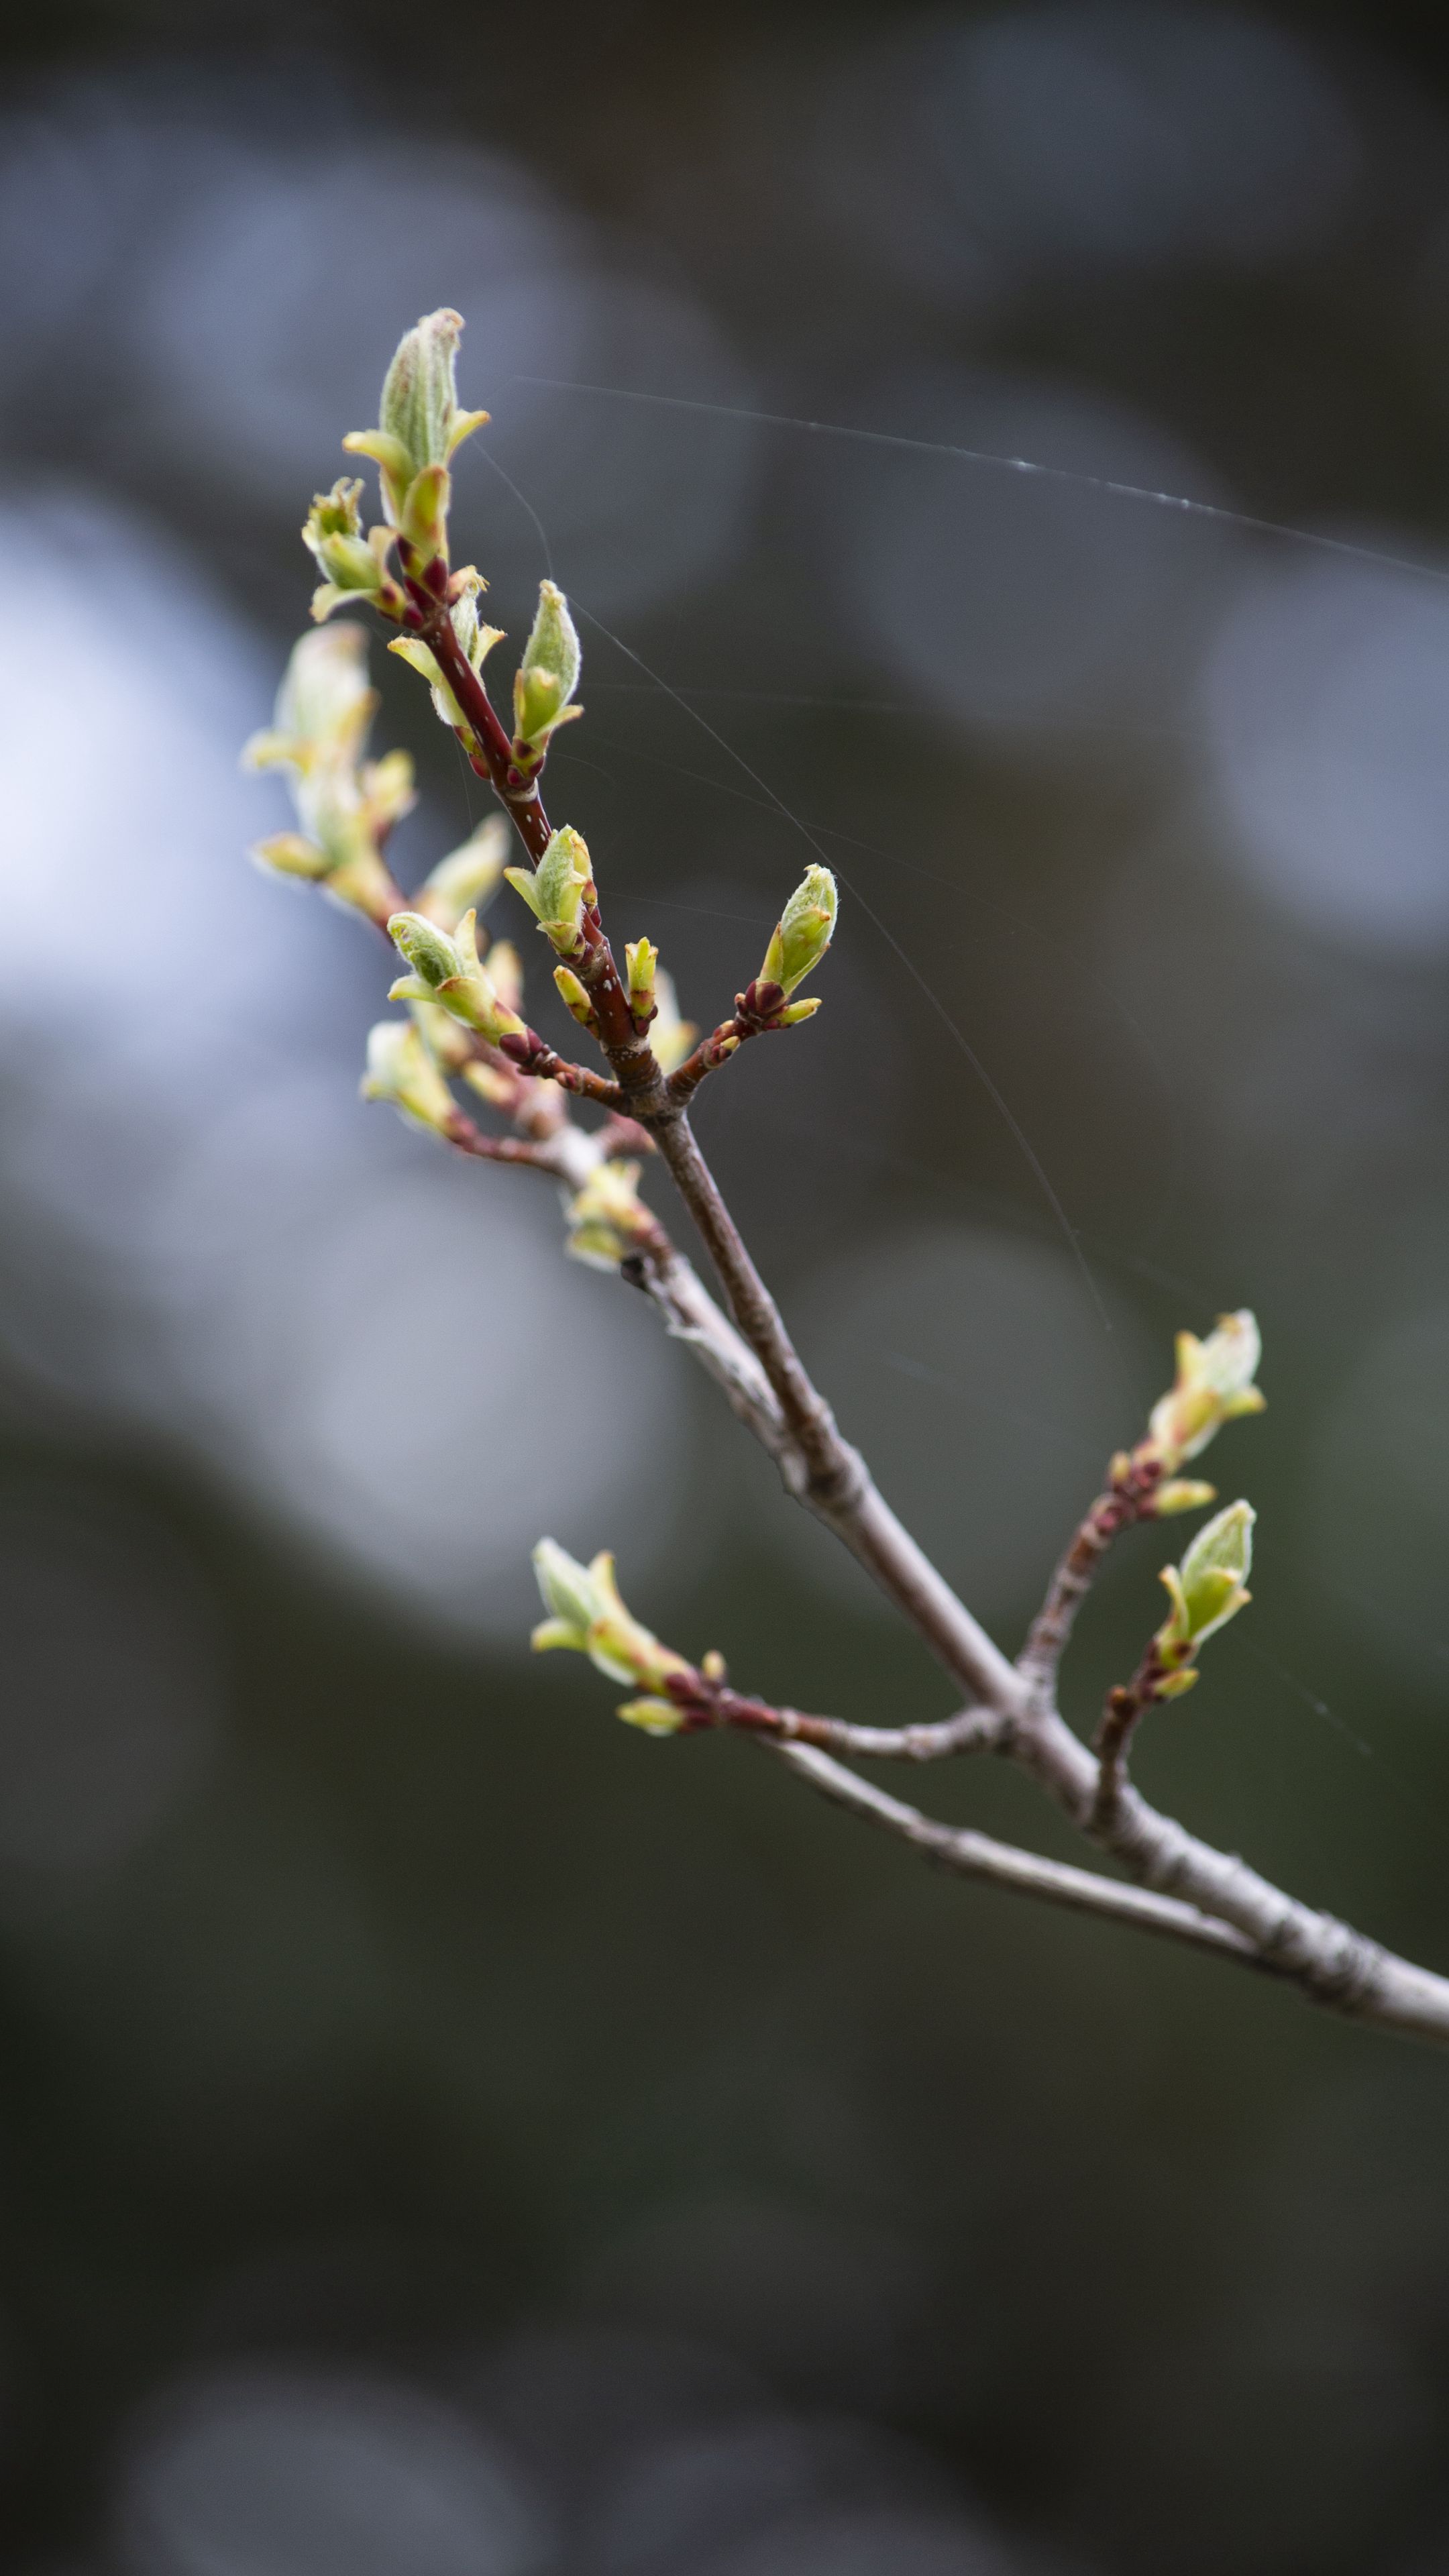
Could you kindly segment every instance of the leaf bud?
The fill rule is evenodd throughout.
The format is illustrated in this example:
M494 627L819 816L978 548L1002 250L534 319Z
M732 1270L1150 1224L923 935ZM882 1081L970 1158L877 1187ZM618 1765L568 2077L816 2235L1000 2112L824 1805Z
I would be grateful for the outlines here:
M678 1732L686 1723L684 1711L672 1701L650 1696L645 1696L619 1704L615 1712L620 1719L646 1733L661 1737Z
M590 1034L597 1034L598 1023L593 1004L587 991L579 979L568 966L561 964L554 969L554 981L561 998L574 1020Z
M320 620L348 594L374 595L384 581L384 564L363 531L360 509L361 481L341 477L328 493L316 495L300 534L324 577L323 588L313 602L313 618Z
M583 712L571 704L580 677L581 655L579 640L564 595L550 579L541 583L538 609L514 683L515 761L526 771L538 765L555 730Z
M758 982L776 984L787 998L823 958L834 931L838 906L837 888L832 872L824 866L812 865L790 898L770 940Z
M1197 1455L1227 1421L1263 1410L1265 1400L1254 1381L1262 1350L1256 1320L1248 1309L1221 1316L1215 1329L1204 1341L1187 1332L1178 1334L1176 1348L1177 1371L1173 1388L1153 1407L1149 1420L1149 1443L1170 1470Z
M669 1676L690 1671L685 1659L664 1646L629 1613L618 1592L611 1553L603 1551L584 1567L551 1539L540 1540L532 1559L541 1594L550 1617L533 1630L534 1651L565 1648L586 1653L597 1669L614 1681L634 1684L650 1696L663 1696Z
M487 413L459 411L454 370L463 318L450 308L442 308L422 318L400 341L383 384L378 429L351 433L342 442L348 451L369 456L379 465L384 508L389 522L425 563L446 552L449 459L460 442L487 419Z
M394 914L387 925L390 936L413 972L390 987L389 998L440 1004L455 1018L495 1043L524 1027L518 1015L503 1005L478 959L473 912L466 913L451 937L420 913L407 911Z
M535 914L541 928L562 956L575 957L583 946L581 923L584 909L595 902L596 893L587 846L580 835L569 826L553 832L536 871L514 866L503 873Z
M1201 1644L1236 1615L1251 1597L1245 1587L1252 1560L1252 1533L1256 1515L1248 1502L1240 1500L1216 1515L1195 1537L1178 1567L1164 1568L1160 1577L1169 1594L1171 1609L1155 1640L1161 1661L1170 1669L1192 1662Z
M417 1028L410 1021L388 1021L373 1026L367 1041L367 1069L361 1085L361 1097L390 1104L406 1119L434 1133L446 1135L458 1115L444 1079L430 1055Z
M647 1024L653 1015L656 1007L655 980L659 951L646 937L626 944L625 953L629 1002L632 1015L641 1026Z
M1216 1488L1209 1483L1190 1479L1169 1479L1156 1487L1141 1508L1143 1518L1160 1518L1202 1508L1216 1499Z

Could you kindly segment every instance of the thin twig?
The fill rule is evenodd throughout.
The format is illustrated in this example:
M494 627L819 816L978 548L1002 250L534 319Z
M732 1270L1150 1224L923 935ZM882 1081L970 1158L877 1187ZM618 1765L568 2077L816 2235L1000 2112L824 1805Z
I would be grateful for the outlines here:
M797 1742L839 1755L925 1762L956 1753L999 1750L1004 1726L997 1711L979 1707L966 1708L947 1720L895 1728L865 1726L776 1705L737 1692L705 1666L670 1676L667 1695L684 1711L690 1724L743 1732L779 1742Z

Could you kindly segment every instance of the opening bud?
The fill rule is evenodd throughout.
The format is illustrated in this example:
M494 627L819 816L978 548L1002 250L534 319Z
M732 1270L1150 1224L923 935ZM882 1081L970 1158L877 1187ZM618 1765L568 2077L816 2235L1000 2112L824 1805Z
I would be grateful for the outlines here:
M833 936L839 901L834 876L828 868L813 864L791 897L770 940L758 982L776 984L787 998L822 959Z
M532 1554L542 1600L551 1615L532 1632L534 1651L564 1648L585 1653L606 1677L662 1698L669 1676L691 1670L685 1659L664 1646L629 1613L618 1592L612 1555L605 1550L584 1567L551 1539L543 1539Z
M390 987L389 998L436 1004L496 1045L506 1035L522 1032L523 1024L517 1014L504 1005L478 959L473 911L466 913L451 937L421 913L410 911L393 914L387 925L390 936L413 972Z
M506 869L504 874L535 915L541 929L563 957L576 957L583 945L581 925L584 909L594 903L596 895L588 849L581 836L569 826L553 833L535 872L519 866Z
M1155 1405L1149 1419L1149 1442L1170 1470L1197 1455L1228 1420L1262 1411L1266 1402L1254 1381L1261 1354L1259 1330L1251 1310L1242 1310L1222 1316L1205 1341L1185 1331L1177 1336L1177 1372L1173 1388Z
M514 758L525 771L538 766L554 731L583 712L571 704L580 675L581 647L564 595L550 579L541 582L538 611L514 683L515 734Z
M401 339L383 384L378 429L350 433L342 443L351 452L370 456L378 465L387 520L427 559L446 551L447 465L457 445L488 418L486 413L460 411L456 391L456 355L464 322L452 308L442 308L424 317ZM434 477L417 492L421 477Z
M1192 1663L1202 1643L1230 1620L1252 1598L1245 1587L1252 1560L1252 1533L1257 1515L1247 1501L1239 1500L1215 1516L1197 1535L1178 1566L1163 1569L1161 1576L1172 1607L1155 1640L1160 1660L1170 1670Z

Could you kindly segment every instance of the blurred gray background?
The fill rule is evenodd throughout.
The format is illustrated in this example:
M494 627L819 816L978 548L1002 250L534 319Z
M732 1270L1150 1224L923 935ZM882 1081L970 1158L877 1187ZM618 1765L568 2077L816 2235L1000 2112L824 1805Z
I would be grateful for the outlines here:
M1141 1748L1143 1782L1194 1825L1410 1953L1449 1963L1449 1247L1443 1143L1449 1021L1449 72L1436 11L1089 1L819 10L59 4L8 27L0 124L0 878L0 1603L0 2425L5 2565L40 2576L1421 2576L1449 2569L1449 2068L1191 1959L929 1875L728 1741L653 1745L614 1725L604 1683L527 1657L532 1539L620 1545L625 1592L680 1647L722 1646L746 1686L877 1723L946 1713L945 1685L798 1513L629 1290L561 1263L551 1196L526 1175L459 1167L354 1095L387 966L361 927L247 867L245 845L285 820L276 785L238 771L311 590L295 528L415 315L449 301L468 316L461 386L495 421L461 456L455 534L515 639L549 569L580 611L587 716L553 755L549 805L589 834L616 935L658 938L692 1017L717 1019L817 849L842 875L843 922L811 1030L733 1065L701 1103L701 1134L844 1424L1003 1643L1015 1646L1058 1542L1169 1375L1172 1331L1255 1305L1270 1413L1224 1436L1212 1472L1261 1507L1255 1606ZM414 748L423 796L398 845L410 881L482 810L422 692L376 648L381 740ZM1071 1657L1067 1707L1084 1728L1159 1614L1152 1537L1122 1548ZM965 1769L924 1783L945 1812L1065 1849L1022 1784ZM1105 482L1214 505L1189 515Z

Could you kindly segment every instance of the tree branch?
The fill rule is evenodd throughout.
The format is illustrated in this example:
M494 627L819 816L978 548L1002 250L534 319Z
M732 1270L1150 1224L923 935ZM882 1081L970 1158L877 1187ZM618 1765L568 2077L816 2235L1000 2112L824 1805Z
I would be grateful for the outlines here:
M1221 1896L1232 1873L1240 1882L1229 1913L1221 1904L1203 1908L1190 1897L1115 1882L1017 1849L974 1831L946 1826L884 1792L810 1746L785 1742L770 1748L821 1793L895 1833L923 1852L958 1872L1207 1949L1240 1965L1296 1983L1310 2001L1366 2023L1449 2044L1449 1982L1392 1954L1341 1924L1298 1905L1237 1862L1215 1853Z
M718 1719L757 1732L811 1785L961 1872L1161 1934L1295 1982L1313 2001L1382 2026L1449 2042L1449 1982L1398 1958L1336 1920L1288 1897L1237 1857L1219 1852L1149 1806L1121 1771L1127 1719L1097 1761L1054 1707L1055 1672L1080 1602L1113 1535L1150 1506L1117 1484L1096 1501L1061 1560L1017 1666L1006 1658L895 1518L810 1378L696 1144L682 1102L707 1067L710 1041L668 1085L631 1007L595 906L585 909L576 964L616 1086L587 1087L650 1131L685 1202L722 1284L732 1323L721 1313L660 1227L647 1228L624 1271L651 1295L673 1336L686 1341L778 1464L788 1488L834 1529L977 1706L935 1729L884 1730L807 1717L729 1695ZM924 1758L932 1750L988 1744L1017 1761L1073 1822L1137 1882L1127 1886L929 1819L834 1761L833 1750ZM426 639L463 715L475 765L488 776L536 865L551 837L535 770L527 776L452 626L442 557L416 579L402 548L410 624ZM573 1184L599 1161L601 1146L573 1128L515 1143L455 1135L463 1150L553 1170Z
M1280 1963L1264 1957L1244 1935L1188 1904L1043 1858L973 1830L946 1826L859 1777L825 1753L805 1745L778 1742L771 1749L822 1795L892 1832L953 1871L1211 1951L1247 1967L1281 1975L1292 1973Z

